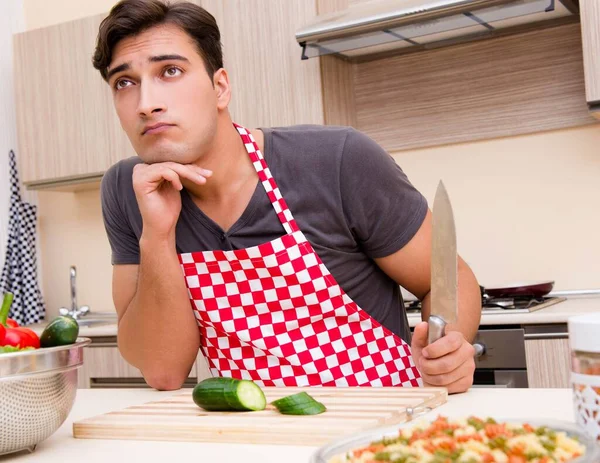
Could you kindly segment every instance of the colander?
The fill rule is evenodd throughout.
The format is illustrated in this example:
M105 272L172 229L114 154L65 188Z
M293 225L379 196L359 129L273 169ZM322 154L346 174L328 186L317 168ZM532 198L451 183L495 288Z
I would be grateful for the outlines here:
M80 338L73 344L64 346L0 354L0 455L25 450L33 451L37 444L49 437L60 427L70 412L77 392L77 370L83 363L83 348L91 342L90 338Z

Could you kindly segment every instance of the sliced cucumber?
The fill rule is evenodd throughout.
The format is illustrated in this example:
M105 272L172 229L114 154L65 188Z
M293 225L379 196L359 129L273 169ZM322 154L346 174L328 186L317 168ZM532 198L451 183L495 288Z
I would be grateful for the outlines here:
M253 411L264 410L266 406L266 399L262 390L259 386L251 381L220 377L206 379L197 384L192 393L194 402L200 407L208 411Z
M305 392L301 392L293 395L287 396L272 402L272 403L282 414L295 415L314 415L322 413L326 411L326 407L322 403L315 400L315 399Z
M278 399L272 402L272 405L279 409L283 409L292 407L296 407L307 403L311 403L315 402L315 399L305 392L302 392L295 394Z

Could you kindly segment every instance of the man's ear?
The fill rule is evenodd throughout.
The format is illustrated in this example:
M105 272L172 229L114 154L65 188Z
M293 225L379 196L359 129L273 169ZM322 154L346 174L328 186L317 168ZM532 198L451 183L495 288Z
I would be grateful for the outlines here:
M231 98L231 90L228 76L227 71L223 68L221 68L215 72L213 78L213 85L216 93L217 101L217 107L219 110L223 110L227 108Z

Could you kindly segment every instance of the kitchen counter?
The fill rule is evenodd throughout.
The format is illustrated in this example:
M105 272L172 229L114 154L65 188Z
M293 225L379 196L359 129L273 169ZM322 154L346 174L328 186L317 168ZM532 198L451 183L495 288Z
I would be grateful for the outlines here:
M0 462L43 462L47 463L84 460L88 462L179 461L194 459L209 462L224 462L243 461L247 463L266 463L270 462L307 463L316 447L300 446L223 444L152 441L78 439L72 438L72 423L81 419L139 404L164 398L182 391L166 392L144 389L80 389L73 408L67 420L57 432L38 446L34 453L0 457ZM570 389L472 389L464 394L450 396L447 403L424 416L433 418L439 414L456 417L474 414L504 418L527 419L534 418L574 422Z
M483 312L481 320L481 325L517 325L540 324L557 324L566 323L568 318L575 315L597 312L600 312L600 297L572 297L564 301L543 309L529 313L511 314L500 311L496 312ZM117 332L117 323L108 323L106 324L80 327L80 336L88 337L111 336L116 336ZM409 323L412 328L421 321L420 314L408 314ZM28 326L39 334L47 324L43 322L41 323ZM89 318L93 318L92 314Z
M569 317L596 312L600 312L600 297L571 297L564 301L548 307L532 312L515 314L503 312L502 310L490 312L482 312L480 325L522 325L545 324L566 324ZM409 325L413 327L421 321L420 314L408 314Z

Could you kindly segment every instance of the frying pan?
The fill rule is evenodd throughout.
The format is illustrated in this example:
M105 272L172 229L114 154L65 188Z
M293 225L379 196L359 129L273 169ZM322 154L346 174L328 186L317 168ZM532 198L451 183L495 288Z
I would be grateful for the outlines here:
M555 281L539 281L537 282L521 282L501 287L481 287L482 291L482 295L486 295L490 297L502 298L523 297L531 297L540 298L550 293L554 286Z

